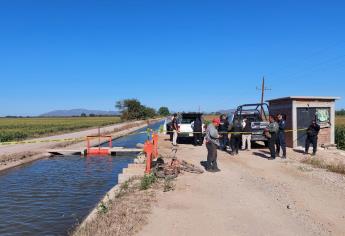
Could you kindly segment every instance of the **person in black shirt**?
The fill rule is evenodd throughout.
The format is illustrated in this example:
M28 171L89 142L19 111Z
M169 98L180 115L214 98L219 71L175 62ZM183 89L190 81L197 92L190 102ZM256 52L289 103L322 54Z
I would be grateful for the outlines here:
M275 148L277 136L279 130L279 126L272 115L270 115L269 118L269 123L270 121L268 128L265 129L264 132L268 140L269 147L270 153L270 158L267 159L272 160L274 160L276 157L276 152Z
M173 117L172 116L167 124L167 128L166 126L167 132L169 134L170 138L170 142L174 141L173 140L173 136L172 121Z
M233 124L231 128L231 132L232 132L230 140L231 148L232 150L231 155L238 155L239 150L241 141L241 139L242 125L240 121L239 117L236 116L234 119Z
M173 146L177 146L178 129L178 125L177 114L175 114L174 113L172 122L173 136L173 143L172 141Z
M224 114L220 116L220 123L218 127L218 129L220 137L219 142L220 140L220 149L226 151L226 147L228 143L228 135L229 123L225 114Z
M195 121L193 123L193 129L194 135L193 133L194 139L194 145L196 146L200 145L201 146L203 142L202 131L202 124L201 117L197 117Z
M286 147L285 136L285 132L286 122L284 118L283 120L283 116L282 114L278 114L277 118L278 120L279 129L278 131L276 143L277 148L276 152L278 156L280 152L280 148L281 150L282 148L283 154L281 158L285 159L286 157Z
M312 122L312 123L307 130L307 135L305 145L305 154L308 154L310 145L311 143L313 146L313 154L311 155L315 156L317 151L317 145L318 135L320 130L320 126L317 124L315 118Z

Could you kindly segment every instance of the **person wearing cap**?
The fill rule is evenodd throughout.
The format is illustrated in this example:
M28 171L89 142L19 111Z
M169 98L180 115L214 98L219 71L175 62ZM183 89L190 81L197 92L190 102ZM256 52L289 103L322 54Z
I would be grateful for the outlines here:
M220 123L220 119L219 118L215 118L211 121L213 122L207 126L205 138L206 145L208 153L207 155L207 159L206 166L205 165L206 170L212 172L216 172L220 171L217 164L217 150L220 145L219 140L219 136L217 128L218 127Z
M318 124L317 123L315 119L313 119L312 123L307 130L307 135L305 145L305 154L308 154L309 148L311 143L313 146L313 154L311 155L315 156L317 151L317 146L318 136L320 129L320 125Z

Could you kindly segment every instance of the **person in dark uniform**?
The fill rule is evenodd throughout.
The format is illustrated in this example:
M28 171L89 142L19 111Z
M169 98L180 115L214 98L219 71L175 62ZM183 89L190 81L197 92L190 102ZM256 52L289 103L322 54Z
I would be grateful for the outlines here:
M224 114L220 116L220 126L219 124L218 129L220 137L220 149L224 151L226 151L226 147L228 143L228 135L229 123L225 114Z
M200 145L201 146L203 142L202 131L202 124L201 117L197 117L193 124L193 128L194 144L196 146Z
M269 121L270 123L268 127L265 131L265 134L268 140L268 142L270 153L270 158L267 159L271 160L274 160L276 157L276 152L275 148L277 136L277 134L279 130L279 126L272 115L269 116Z
M305 154L308 154L310 145L311 143L313 146L313 154L311 155L315 156L317 151L317 145L318 135L320 130L320 126L317 124L315 118L312 122L312 123L307 130L307 135L305 145Z
M285 159L286 157L286 149L285 132L286 122L284 118L283 120L283 116L282 114L278 114L277 118L278 122L279 129L278 131L276 143L277 149L276 148L276 153L279 157L280 151L281 148L283 152L281 158Z
M172 116L170 122L167 123L167 127L166 128L168 133L170 137L170 142L174 141L173 140L173 133L172 122L173 118Z
M230 140L231 146L232 152L231 150L231 155L238 155L241 142L241 133L243 130L243 129L242 125L238 116L237 115L234 119L231 129L231 136Z

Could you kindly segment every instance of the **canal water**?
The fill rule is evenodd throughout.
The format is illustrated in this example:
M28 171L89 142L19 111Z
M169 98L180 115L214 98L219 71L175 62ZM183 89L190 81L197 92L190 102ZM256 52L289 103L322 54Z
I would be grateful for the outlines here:
M67 235L76 225L81 222L101 199L107 191L117 184L118 179L118 174L133 161L134 156L108 157L95 156L91 157L69 156L58 156L39 160L25 166L19 167L0 174L0 235L4 236L25 235ZM147 138L147 134L143 133L126 136L112 141L114 146L135 147L137 143L143 143ZM149 126L151 128L157 130L161 124L161 122ZM145 128L139 131L145 131Z

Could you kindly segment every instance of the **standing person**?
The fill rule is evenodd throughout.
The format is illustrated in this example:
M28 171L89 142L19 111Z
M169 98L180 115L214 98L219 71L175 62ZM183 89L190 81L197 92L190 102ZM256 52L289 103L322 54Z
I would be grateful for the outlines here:
M220 116L220 124L218 128L218 129L220 136L220 149L224 151L226 151L226 147L228 143L228 135L229 123L225 114L224 114Z
M168 118L167 126L166 128L168 133L170 137L170 142L174 141L173 140L173 131L172 124L173 116L172 116Z
M286 147L285 134L286 122L284 118L283 120L283 116L282 114L278 114L277 118L278 120L278 124L279 128L277 138L277 142L276 140L277 148L276 153L279 157L280 151L281 148L283 152L283 154L281 158L285 159L286 157Z
M278 123L277 123L272 115L269 116L269 121L270 123L268 127L265 131L266 136L268 139L268 143L270 151L270 156L269 160L274 160L276 157L276 152L275 147L277 136L277 135L279 128Z
M247 150L250 151L251 149L251 131L252 133L251 126L251 122L247 119L245 118L242 123L243 131L244 133L242 135L242 150L245 150L246 148L246 143L247 145Z
M206 166L206 170L212 172L216 172L220 171L217 164L217 150L219 145L219 135L217 129L220 123L220 119L218 118L213 119L213 120L211 124L209 124L206 130L206 135L205 137L206 145L208 152Z
M195 146L202 145L203 141L202 134L202 123L201 118L199 115L193 123L192 129L193 127L194 144Z
M238 155L241 141L241 135L243 128L242 129L242 124L238 116L235 116L232 126L231 131L231 140L230 140L232 152L231 151L231 155Z
M178 123L177 116L176 112L173 116L172 124L173 136L173 143L172 141L173 146L177 146L177 142L178 132L179 128L178 130Z
M315 119L313 119L312 123L307 130L307 135L305 145L305 154L308 154L309 150L309 147L311 143L313 146L313 154L311 155L315 156L317 151L317 147L318 135L320 130L320 126L317 124Z

